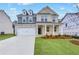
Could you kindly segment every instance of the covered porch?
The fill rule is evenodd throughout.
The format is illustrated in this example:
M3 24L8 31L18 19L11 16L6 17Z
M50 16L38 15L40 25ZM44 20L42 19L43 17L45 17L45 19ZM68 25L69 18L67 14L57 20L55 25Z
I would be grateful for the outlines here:
M36 36L40 36L49 35L58 35L59 33L59 25L57 24L37 24L36 27Z

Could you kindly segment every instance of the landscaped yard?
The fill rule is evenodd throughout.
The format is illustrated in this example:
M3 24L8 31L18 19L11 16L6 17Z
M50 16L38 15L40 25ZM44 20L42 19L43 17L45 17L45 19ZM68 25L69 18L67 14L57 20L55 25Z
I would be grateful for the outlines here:
M72 44L70 41L71 40L66 39L68 40L62 39L64 40L60 39L48 39L40 38L36 38L35 43L35 55L78 55L79 53L79 45Z
M0 35L0 40L3 40L14 36L16 35L10 34L3 34L5 35Z

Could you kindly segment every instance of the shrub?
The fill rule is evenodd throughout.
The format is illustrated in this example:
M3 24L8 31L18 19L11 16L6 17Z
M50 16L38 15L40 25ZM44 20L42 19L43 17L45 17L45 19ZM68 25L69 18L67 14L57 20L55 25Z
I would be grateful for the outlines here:
M79 36L72 36L72 38L79 39Z
M74 37L67 35L46 35L40 38L49 39L72 39Z

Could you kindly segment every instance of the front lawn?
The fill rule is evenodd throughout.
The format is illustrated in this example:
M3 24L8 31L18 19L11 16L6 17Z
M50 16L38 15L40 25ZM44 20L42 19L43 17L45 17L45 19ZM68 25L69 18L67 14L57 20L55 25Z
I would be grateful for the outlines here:
M35 53L33 54L38 55L79 55L79 45L76 45L72 43L67 39L68 40L56 39L48 39L40 38L36 38L35 43Z
M0 40L3 40L14 36L16 35L10 34L3 34L5 35L0 35Z

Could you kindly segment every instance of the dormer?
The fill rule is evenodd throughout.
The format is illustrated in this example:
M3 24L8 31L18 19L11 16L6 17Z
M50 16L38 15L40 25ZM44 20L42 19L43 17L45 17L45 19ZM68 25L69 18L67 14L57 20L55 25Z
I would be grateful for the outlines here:
M30 9L28 12L29 15L33 15L33 11Z
M25 9L21 10L23 11L23 15L27 15L28 14L26 10Z

